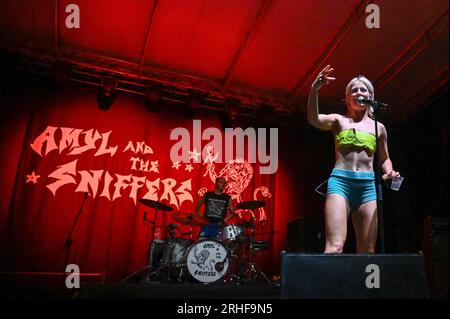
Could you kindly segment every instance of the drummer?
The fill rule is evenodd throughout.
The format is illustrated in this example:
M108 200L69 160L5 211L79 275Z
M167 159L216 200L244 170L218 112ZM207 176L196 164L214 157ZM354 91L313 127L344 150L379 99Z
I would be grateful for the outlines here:
M234 207L232 203L232 199L230 195L223 193L227 183L224 177L218 177L215 182L215 190L207 192L204 195L199 201L196 207L196 213L199 214L201 205L205 204L204 217L207 218L210 224L202 226L199 234L199 238L216 238L218 232L221 227L232 218L236 216ZM231 214L227 216L227 210L231 210Z

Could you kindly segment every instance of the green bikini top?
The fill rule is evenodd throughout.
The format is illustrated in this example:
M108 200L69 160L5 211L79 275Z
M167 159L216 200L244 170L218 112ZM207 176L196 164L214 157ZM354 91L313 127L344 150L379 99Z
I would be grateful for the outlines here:
M363 148L374 154L376 147L376 139L374 134L366 133L367 132L358 131L353 128L349 129L343 130L336 135L336 142L338 146L343 145L352 145Z

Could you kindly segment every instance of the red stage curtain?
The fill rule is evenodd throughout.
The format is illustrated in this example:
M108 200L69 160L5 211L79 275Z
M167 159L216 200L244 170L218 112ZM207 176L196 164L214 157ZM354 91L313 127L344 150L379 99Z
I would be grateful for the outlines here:
M265 223L258 223L256 239L270 240L270 249L257 255L258 265L270 274L279 272L279 254L286 244L286 221L298 214L298 195L292 185L288 164L291 159L280 159L277 174L259 174L260 163L247 165L247 171L243 171L244 164L227 165L215 163L214 167L201 163L191 163L192 168L183 162L176 169L169 157L171 147L177 142L170 139L171 130L178 127L187 128L192 135L192 120L181 115L176 106L159 114L146 111L142 98L120 94L109 111L98 110L93 88L71 88L55 93L39 92L26 97L5 99L1 131L4 142L1 149L1 163L3 171L1 218L2 268L12 271L63 271L66 263L64 244L87 190L89 194L73 235L73 242L67 262L79 264L81 272L105 272L107 281L116 281L148 264L147 255L151 237L151 224L147 222L154 218L154 210L141 204L137 200L143 197L159 200L171 206L175 211L193 212L201 188L212 190L214 186L214 176L226 174L227 180L240 173L239 182L249 181L244 189L238 191L241 201L263 200L268 204L264 207ZM220 128L219 116L215 114L198 115L203 129L210 127ZM158 225L172 223L171 213L159 212ZM96 148L83 147L91 139ZM144 152L137 152L139 142ZM190 228L183 225L182 230L186 232ZM244 212L243 217L249 219L249 214ZM33 181L33 171L38 178ZM115 184L121 180L123 187ZM69 136L66 143L62 136ZM256 219L262 212L256 211ZM144 223L145 211L148 221Z

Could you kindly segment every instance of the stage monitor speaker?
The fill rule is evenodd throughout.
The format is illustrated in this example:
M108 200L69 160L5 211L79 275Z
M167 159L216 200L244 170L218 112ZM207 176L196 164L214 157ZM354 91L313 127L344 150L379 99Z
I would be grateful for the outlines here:
M302 254L281 252L281 299L401 299L424 299L429 297L424 266L424 260L423 255L417 254Z

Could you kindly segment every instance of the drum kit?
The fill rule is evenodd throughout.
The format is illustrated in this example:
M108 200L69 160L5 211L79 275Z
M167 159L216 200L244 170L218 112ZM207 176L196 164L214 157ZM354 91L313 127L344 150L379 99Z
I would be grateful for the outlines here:
M192 237L192 227L210 225L208 219L197 214L182 212L174 212L171 216L174 221L184 226L191 226L191 232L176 234L176 229L180 226L173 223L162 227L168 232L169 238L162 240L156 240L155 235L157 215L159 211L168 212L174 211L170 206L157 201L143 199L139 201L146 206L155 209L155 216L152 229L152 242L149 252L149 266L145 267L145 274L141 277L145 281L161 281L213 283L235 283L239 284L259 279L270 282L269 278L257 267L254 259L255 253L268 249L269 241L258 241L254 240L256 226L253 217L249 222L241 219L238 223L219 226L219 230L216 238L200 238L195 241ZM266 204L261 201L240 202L236 205L236 209L253 210L262 207ZM121 281L125 282L139 272L135 272Z

